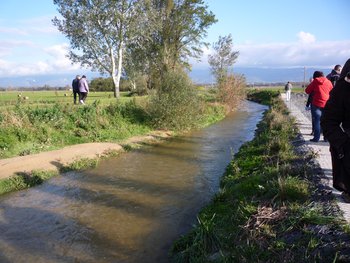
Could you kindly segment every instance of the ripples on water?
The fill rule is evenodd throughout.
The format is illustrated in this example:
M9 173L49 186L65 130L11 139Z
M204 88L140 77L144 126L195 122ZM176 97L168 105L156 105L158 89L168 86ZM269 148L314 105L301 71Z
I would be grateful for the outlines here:
M202 206L209 202L214 193L218 191L219 181L233 155L243 143L253 138L256 125L261 118L266 107L247 101L239 111L230 115L222 121L202 130L192 132L182 137L174 138L155 146L147 146L141 149L101 161L97 169L81 172L72 172L63 176L58 176L38 187L6 195L0 198L0 262L157 262L167 262L167 253L173 241L182 234L189 230L196 221L196 215Z

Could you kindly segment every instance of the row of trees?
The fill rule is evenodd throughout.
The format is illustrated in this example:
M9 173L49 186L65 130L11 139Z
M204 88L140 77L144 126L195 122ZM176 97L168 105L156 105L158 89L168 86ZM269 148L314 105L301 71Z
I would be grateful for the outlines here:
M160 88L164 78L168 72L189 68L188 59L192 57L199 57L201 53L201 47L206 44L203 40L209 26L216 22L214 14L208 10L203 0L82 0L78 1L68 0L53 0L62 17L54 17L53 22L63 34L67 37L70 42L69 56L72 62L77 62L92 69L109 75L113 81L115 97L119 98L120 80L123 74L135 87L140 76L146 76L147 86L151 88Z

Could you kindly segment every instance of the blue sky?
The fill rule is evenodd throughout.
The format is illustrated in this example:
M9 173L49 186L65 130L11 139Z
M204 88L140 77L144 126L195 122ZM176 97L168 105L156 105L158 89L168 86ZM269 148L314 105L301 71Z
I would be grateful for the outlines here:
M349 20L350 1L345 0L225 0L207 0L208 8L216 15L218 22L209 29L205 40L210 43L217 41L218 37L231 34L234 42L234 49L241 52L235 66L240 67L260 67L264 68L273 67L297 67L304 66L311 67L330 68L337 64L343 64L350 56L350 37ZM85 69L80 69L78 65L72 65L65 56L69 43L52 24L51 20L57 13L56 8L51 0L0 0L0 77L4 77L61 73L84 73ZM212 52L210 48L205 50L201 62L193 61L193 68L207 67L207 55Z

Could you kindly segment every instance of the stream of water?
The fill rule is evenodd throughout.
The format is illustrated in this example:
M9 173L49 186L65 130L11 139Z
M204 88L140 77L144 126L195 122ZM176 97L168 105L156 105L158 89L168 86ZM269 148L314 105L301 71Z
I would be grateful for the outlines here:
M102 160L96 169L80 172L73 172L53 178L41 185L30 189L0 196L0 262L36 262L92 262L137 262L148 263L168 262L168 252L171 245L180 235L186 233L196 222L196 216L202 206L208 203L219 188L219 181L232 157L243 143L252 139L257 125L267 107L247 101L240 109L223 120L207 128L192 132L183 136L174 138L153 146L146 146L128 153L124 153L117 157Z

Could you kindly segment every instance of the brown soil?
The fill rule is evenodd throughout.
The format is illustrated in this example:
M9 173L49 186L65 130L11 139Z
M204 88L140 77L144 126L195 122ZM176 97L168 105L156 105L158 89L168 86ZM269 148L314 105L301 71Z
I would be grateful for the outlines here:
M148 135L133 137L119 144L115 143L88 143L64 147L62 149L25 156L21 156L0 160L0 180L17 174L24 173L29 173L34 170L41 170L50 171L54 170L58 171L60 167L65 166L77 160L85 158L98 158L103 156L112 151L122 151L123 149L122 145L135 144L154 141L171 136L170 132L160 131L155 131Z

